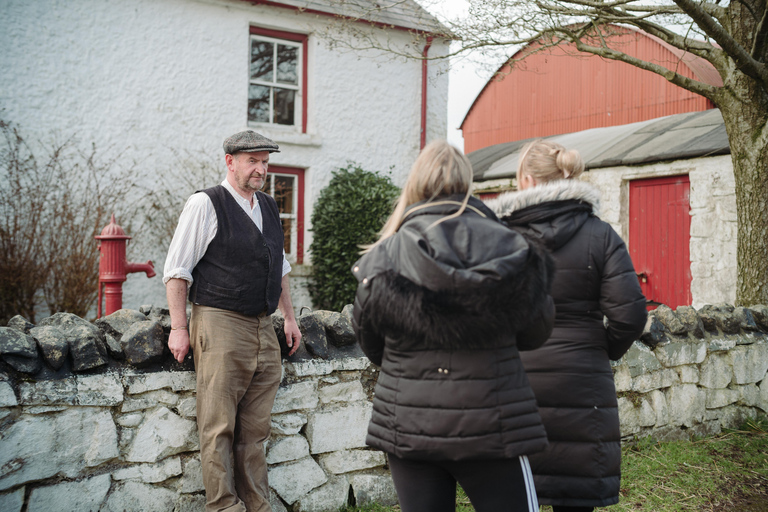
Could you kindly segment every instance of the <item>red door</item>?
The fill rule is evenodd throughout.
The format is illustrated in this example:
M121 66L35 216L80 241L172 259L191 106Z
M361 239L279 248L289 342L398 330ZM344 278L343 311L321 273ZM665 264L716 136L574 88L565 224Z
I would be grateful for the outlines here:
M689 248L690 244L690 203L689 199L690 187L689 179L687 175L631 181L630 185L629 208L630 213L629 230L629 241L630 253L638 275L642 289L649 303L649 309L653 309L659 304L665 304L674 309L682 305L690 305L692 301L690 289L691 280Z

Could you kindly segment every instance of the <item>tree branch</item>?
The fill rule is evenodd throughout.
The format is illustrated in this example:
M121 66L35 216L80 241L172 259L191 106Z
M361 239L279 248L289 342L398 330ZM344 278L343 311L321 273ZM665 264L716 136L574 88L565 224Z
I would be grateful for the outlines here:
M696 3L692 0L673 0L677 5L691 17L704 32L718 43L733 59L740 70L747 75L761 82L764 87L768 87L768 70L764 64L752 58L748 52L732 38L730 34Z
M622 52L616 51L606 47L598 47L589 45L578 39L573 41L579 51L627 63L641 69L655 73L663 77L669 82L714 101L717 95L718 87L712 86L699 81L688 78L662 66L633 57Z

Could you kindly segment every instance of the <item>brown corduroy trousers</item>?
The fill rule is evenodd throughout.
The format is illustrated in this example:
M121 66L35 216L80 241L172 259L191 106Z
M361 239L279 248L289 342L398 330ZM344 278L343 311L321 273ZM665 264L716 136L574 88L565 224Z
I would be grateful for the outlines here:
M190 327L190 341L193 352L197 383L197 421L200 439L203 480L206 492L206 512L271 512L264 445L270 434L271 412L281 376L281 358L279 344L269 316L249 317L233 312L207 306L193 305Z

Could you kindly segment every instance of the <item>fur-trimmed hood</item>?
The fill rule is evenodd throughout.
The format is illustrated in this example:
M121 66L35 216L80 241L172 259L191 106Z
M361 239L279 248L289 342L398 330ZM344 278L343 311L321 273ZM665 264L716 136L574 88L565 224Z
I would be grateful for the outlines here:
M588 183L575 180L557 180L520 191L507 193L487 202L487 206L495 212L504 224L544 244L549 250L554 251L566 244L579 230L590 217L597 217L600 201L600 194L597 188Z
M468 209L460 216L433 226L434 222L453 211L437 206L424 209L417 215L409 216L398 232L368 253L355 265L353 272L360 283L356 303L366 310L367 328L391 337L416 340L424 348L434 349L491 347L500 345L540 315L547 304L554 267L550 257L543 248L519 234L504 227L478 199L471 198Z
M592 206L592 212L595 216L599 216L600 200L600 191L590 183L583 181L568 179L550 181L527 189L503 194L496 198L486 201L486 205L501 219L508 217L514 212L543 203L557 201L576 200L588 203Z

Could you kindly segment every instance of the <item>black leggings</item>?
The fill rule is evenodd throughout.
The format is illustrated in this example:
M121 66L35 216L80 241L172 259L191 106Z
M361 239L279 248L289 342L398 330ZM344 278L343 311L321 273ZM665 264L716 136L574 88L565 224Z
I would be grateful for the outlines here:
M526 457L510 459L456 461L422 461L401 459L389 454L388 459L402 512L455 512L456 482L460 484L469 498L476 512L538 512L538 505L529 464Z
M591 512L595 509L592 507L583 507L561 506L553 506L553 512Z

